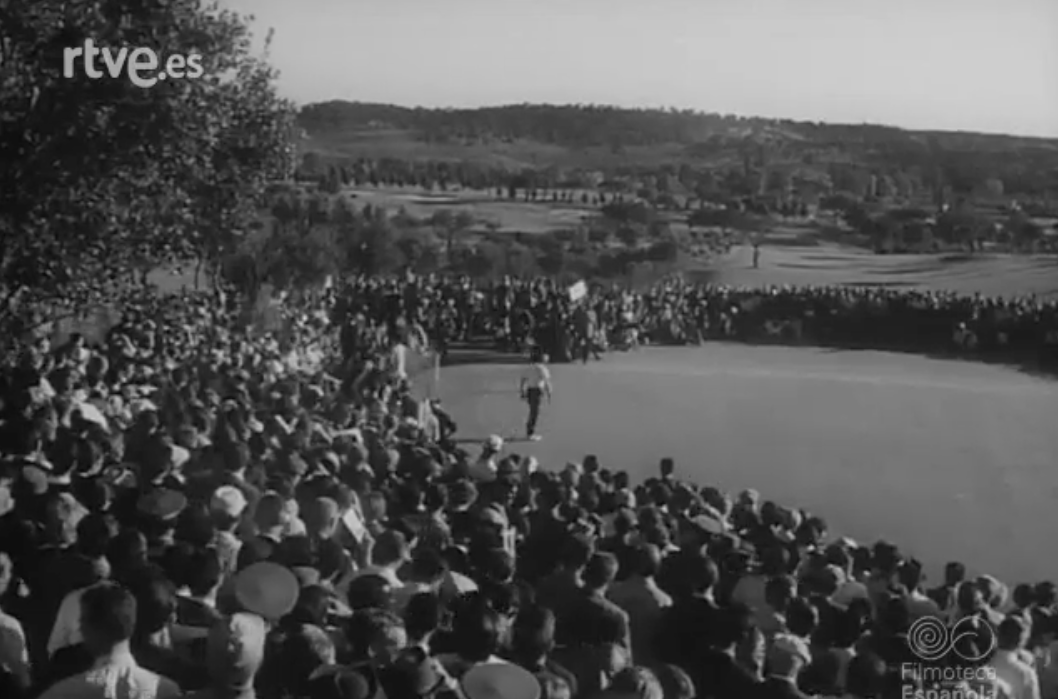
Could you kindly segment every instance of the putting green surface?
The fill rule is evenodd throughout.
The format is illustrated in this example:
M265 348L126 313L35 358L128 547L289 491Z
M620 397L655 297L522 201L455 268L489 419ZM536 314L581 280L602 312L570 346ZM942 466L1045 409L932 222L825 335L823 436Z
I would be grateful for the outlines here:
M436 391L459 424L461 437L483 439L494 433L512 439L507 450L536 456L545 468L557 468L593 452L606 468L629 471L638 480L656 473L660 458L671 455L684 478L734 491L752 487L783 505L804 507L826 519L833 533L869 543L884 537L923 560L933 581L947 560L961 560L975 572L989 572L1010 583L1058 577L1058 559L1052 555L1058 516L1058 384L1000 367L890 353L715 344L697 348L650 348L588 364L554 366L555 401L545 408L540 428L545 438L536 444L517 440L524 430L525 407L516 394L521 365L488 363L443 368Z

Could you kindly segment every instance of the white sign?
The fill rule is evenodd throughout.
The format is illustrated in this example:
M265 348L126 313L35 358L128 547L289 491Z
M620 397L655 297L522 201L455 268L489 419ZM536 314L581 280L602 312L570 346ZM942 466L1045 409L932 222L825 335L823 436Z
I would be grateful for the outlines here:
M582 280L573 285L569 289L569 294L571 301L575 302L587 296L588 290L586 283Z

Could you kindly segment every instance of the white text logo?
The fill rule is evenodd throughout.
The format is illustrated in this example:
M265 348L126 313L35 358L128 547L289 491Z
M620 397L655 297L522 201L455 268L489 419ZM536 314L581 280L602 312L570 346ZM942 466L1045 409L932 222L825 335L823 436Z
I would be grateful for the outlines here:
M123 48L97 47L91 39L87 39L82 47L65 48L63 54L63 76L72 79L79 71L91 79L99 79L105 76L115 79L126 77L136 86L144 89L152 87L160 80L172 79L197 79L205 73L201 63L202 56L196 54L186 55L172 54L163 62L152 48Z

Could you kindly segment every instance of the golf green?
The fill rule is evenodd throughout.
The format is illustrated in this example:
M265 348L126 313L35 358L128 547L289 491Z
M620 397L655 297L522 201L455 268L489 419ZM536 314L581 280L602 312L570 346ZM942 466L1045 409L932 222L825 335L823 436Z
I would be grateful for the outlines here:
M1010 583L1058 577L1058 560L1049 556L1058 524L1058 384L1000 367L898 354L715 343L698 348L654 348L607 356L602 362L553 366L554 402L544 407L540 442L524 442L525 405L518 400L519 359L442 368L435 390L459 424L461 437L483 440L493 433L508 439L507 451L537 456L544 468L556 468L594 453L609 470L626 470L637 480L655 474L661 457L673 457L683 478L733 491L752 488L784 505L806 508L827 520L832 533L871 543L883 537L923 560L934 581L947 560L960 560L976 573L989 572Z

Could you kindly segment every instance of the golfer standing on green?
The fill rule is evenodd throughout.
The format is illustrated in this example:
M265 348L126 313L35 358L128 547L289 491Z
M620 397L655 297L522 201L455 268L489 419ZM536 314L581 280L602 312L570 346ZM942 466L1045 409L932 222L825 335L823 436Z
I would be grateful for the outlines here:
M546 365L548 358L538 347L533 347L530 354L530 365L523 373L520 383L520 392L522 399L528 403L529 409L526 432L528 440L537 441L541 438L536 432L542 401L545 395L549 404L551 402L552 392L550 372Z

